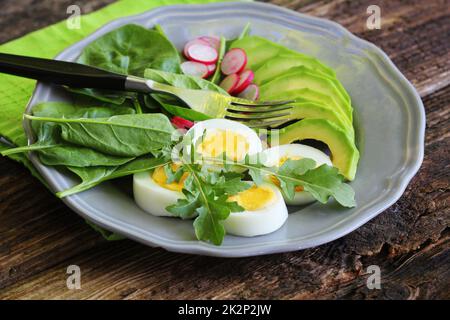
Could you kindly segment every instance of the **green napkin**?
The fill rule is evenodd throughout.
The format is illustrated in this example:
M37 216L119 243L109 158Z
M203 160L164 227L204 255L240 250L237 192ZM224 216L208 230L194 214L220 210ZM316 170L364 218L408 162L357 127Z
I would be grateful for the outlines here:
M48 58L52 58L67 47L85 37L107 22L120 17L137 14L163 5L186 4L218 2L221 0L121 0L90 14L81 16L81 29L68 29L65 20L61 22L31 33L25 36L0 46L0 52ZM0 74L0 135L18 146L26 145L27 141L22 126L23 111L32 94L36 81L8 75ZM36 177L41 178L25 155L21 154L11 155L11 158L24 164ZM9 148L5 144L0 144L0 151Z

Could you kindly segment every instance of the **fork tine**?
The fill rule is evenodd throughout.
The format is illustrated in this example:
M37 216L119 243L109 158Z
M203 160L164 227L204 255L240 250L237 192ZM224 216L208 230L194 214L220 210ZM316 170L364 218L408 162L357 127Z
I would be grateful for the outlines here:
M228 111L241 112L258 113L269 112L278 111L282 111L292 109L292 106L288 105L268 106L245 106L239 105L241 106L233 105L229 105L227 108Z
M228 119L239 121L242 120L260 120L277 118L287 116L291 114L290 112L286 112L280 113L277 112L267 113L245 114L241 113L227 112L225 116Z
M284 119L282 120L276 120L264 122L252 123L243 122L243 124L244 124L251 128L260 128L275 127L284 123L288 121L288 119Z
M235 121L238 121L248 126L254 126L252 127L259 126L259 127L263 126L265 127L272 124L273 123L281 122L285 122L291 120L290 114L285 114L283 115L279 115L263 118L256 119L254 118L234 118ZM226 119L231 119L230 118L227 114ZM232 118L231 118L232 121L234 119Z
M264 101L260 102L258 101L254 101L238 98L233 97L231 100L231 104L235 105L248 106L273 106L286 105L286 104L295 102L294 100L274 101Z

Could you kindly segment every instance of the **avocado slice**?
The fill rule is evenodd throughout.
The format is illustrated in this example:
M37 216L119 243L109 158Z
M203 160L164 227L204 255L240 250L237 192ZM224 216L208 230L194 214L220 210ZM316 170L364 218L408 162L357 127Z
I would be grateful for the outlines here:
M260 87L260 98L262 101L269 100L269 97L279 93L307 88L320 93L327 95L335 101L337 105L350 122L352 122L352 112L353 110L350 103L346 101L332 81L317 74L310 72L305 67L297 67L295 71L290 71L286 74L276 78L268 82Z
M291 100L295 102L311 102L329 106L340 115L342 121L346 123L348 126L352 126L352 122L348 119L346 115L340 108L336 101L332 98L319 92L312 90L308 88L303 88L301 89L293 90L276 92L276 93L269 95L264 94L264 92L261 93L261 101L272 101Z
M286 54L281 54L283 55L276 56L266 60L264 64L255 71L254 83L261 85L283 74L289 70L294 67L304 66L312 71L320 74L325 77L335 78L334 72L329 72L328 68L323 68L323 64L322 64L315 58L302 55Z
M319 69L324 73L330 76L335 76L335 72L330 68L323 64L313 57L303 54L266 39L258 36L248 36L241 39L236 40L232 43L231 48L239 48L244 49L248 57L247 68L252 70L256 70L268 60L275 57L286 56L296 57L301 61L306 61L304 62L314 64L315 68ZM307 61L312 59L316 62Z
M334 76L329 75L315 65L319 60L310 57L310 61L292 56L282 56L269 59L259 68L255 72L254 82L258 85L262 85L282 75L285 75L296 72L303 69L297 67L307 68L305 69L311 73L316 73L321 76L330 80L337 88L345 101L350 104L351 102L351 98L339 80Z
M359 153L352 139L340 128L335 124L330 121L323 119L304 119L279 130L278 144L290 144L297 140L312 139L324 142L330 148L331 154L331 159L333 164L346 179L353 180L355 175L359 158ZM271 135L270 139L271 145L276 144L275 130Z
M325 119L333 123L341 129L347 134L348 134L352 141L354 140L354 130L352 125L347 121L337 112L330 106L307 100L303 102L299 102L291 103L292 109L291 114L288 120L301 119Z

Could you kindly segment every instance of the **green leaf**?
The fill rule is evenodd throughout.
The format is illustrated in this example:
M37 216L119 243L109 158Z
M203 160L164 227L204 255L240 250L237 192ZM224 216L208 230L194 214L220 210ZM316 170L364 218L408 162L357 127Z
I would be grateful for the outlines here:
M84 191L96 186L102 182L145 171L149 171L161 166L168 164L170 160L163 158L156 158L142 157L131 161L123 165L115 167L88 167L84 168L72 167L68 167L68 169L80 177L81 183L61 192L58 192L56 195L61 198Z
M32 151L37 152L41 162L46 165L57 166L61 165L66 166L84 167L89 166L116 166L124 164L134 159L134 157L121 157L102 153L92 149L71 144L62 140L60 136L61 135L61 131L59 127L53 123L43 123L39 130L37 142L32 145L11 149L4 152L3 155L8 155L12 154Z
M211 117L207 115L189 108L183 107L178 106L165 103L163 99L159 99L159 96L155 98L160 100L159 101L160 105L168 112L172 115L174 116L178 116L188 120L195 121L201 121L211 119Z
M343 183L344 177L338 173L338 169L327 165L323 165L315 169L307 172L300 177L302 182L301 183L305 190L312 194L317 200L325 204L331 196L334 197L337 202L346 207L354 207L356 203L354 198L355 194L353 189L348 185Z
M64 141L82 146L91 148L100 152L112 155L126 157L134 157L139 156L160 150L164 147L171 144L171 135L175 130L166 116L159 114L138 114L136 115L123 115L113 116L109 118L99 118L91 119L87 118L69 119L28 116L25 116L33 121L50 122L58 123L62 130L61 136Z
M228 95L228 93L220 87L209 81L196 77L168 72L152 69L146 69L143 76L147 79L153 80L160 83L169 85L180 88L218 92L225 95Z
M167 207L166 210L172 213L177 217L184 219L189 219L193 218L196 214L196 210L200 205L199 196L199 192L193 195L189 192L185 190L182 190L186 197L185 199L178 199L176 204Z
M206 207L200 207L196 209L198 216L194 222L194 226L195 232L197 239L205 241L210 241L216 245L221 245L222 242L225 235L225 229L223 225L219 221L218 217L216 217L215 212L210 210Z
M218 56L217 66L215 71L211 79L210 80L212 83L217 84L220 82L221 78L221 66L223 58L227 49L227 43L225 38L221 36L220 41L220 45L219 49Z
M246 190L250 188L250 184L244 181L242 181L242 177L238 177L232 178L227 180L226 178L222 176L222 179L214 185L215 192L221 194L234 195L238 193Z
M181 72L180 65L181 60L178 52L171 42L167 38L167 37L157 30L149 30L143 27L132 24L128 24L104 35L91 43L85 47L77 62L121 74L128 75L143 76L145 68L151 68L171 72ZM78 93L93 97L100 100L116 104L123 104L126 98L131 96L121 92L110 91L91 89L79 89L71 88L68 90Z
M173 171L170 165L165 165L164 168L165 174L167 178L166 179L166 183L169 184L175 182L179 182L179 181L184 173L184 168L180 166L177 170Z
M103 237L105 239L108 241L116 241L125 239L125 237L119 234L114 233L100 227L96 225L88 220L85 220L85 221L91 228L100 233Z

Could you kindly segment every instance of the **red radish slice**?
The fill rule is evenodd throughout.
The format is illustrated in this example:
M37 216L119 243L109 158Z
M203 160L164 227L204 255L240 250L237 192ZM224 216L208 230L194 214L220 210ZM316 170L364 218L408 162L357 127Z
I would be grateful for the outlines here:
M220 47L220 38L216 36L203 36L196 39L207 42L210 46L218 51Z
M190 41L189 41L185 44L184 49L183 51L186 58L191 59L188 52L189 49L192 45L199 44L207 46L209 46L209 42L202 40L198 38L195 39Z
M247 88L238 95L241 98L249 100L256 101L259 97L259 87L255 84L250 84Z
M215 72L216 68L216 64L210 64L206 65L208 70L208 74L205 76L208 77L210 76Z
M199 77L201 78L205 78L208 74L209 73L208 68L205 64L197 62L190 61L186 61L181 64L181 68L184 74L191 76Z
M194 124L194 123L188 120L178 116L174 116L171 120L171 122L176 128L181 129L190 129Z
M191 60L207 64L211 64L216 62L218 58L218 54L217 50L213 48L208 45L196 44L192 44L188 49L187 53Z
M239 48L236 48L229 50L225 55L222 61L221 66L221 70L223 74L228 75L235 73L240 73L245 67L247 63L247 56L244 50L243 50Z
M240 93L246 89L252 82L254 78L254 74L253 71L249 70L245 70L239 74L240 78L240 80L235 89L233 92L234 95L236 95Z
M231 94L235 89L240 79L239 75L235 74L231 74L224 78L220 84L220 87L224 89L226 91Z

